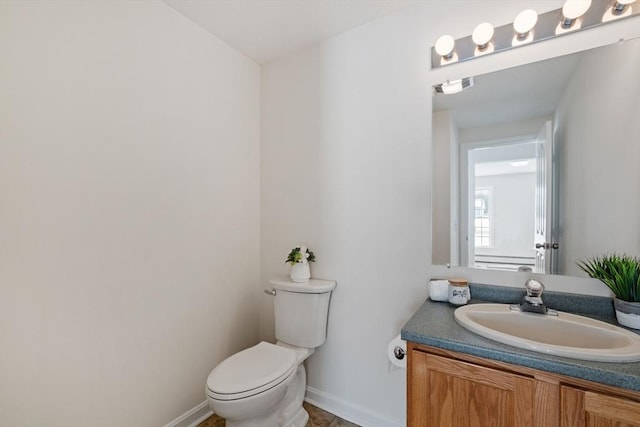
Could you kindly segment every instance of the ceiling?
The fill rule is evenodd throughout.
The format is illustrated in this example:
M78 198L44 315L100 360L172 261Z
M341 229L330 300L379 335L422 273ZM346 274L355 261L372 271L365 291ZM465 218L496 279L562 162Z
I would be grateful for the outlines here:
M536 159L532 158L519 158L506 161L486 162L480 162L475 164L475 177L485 176L506 175L516 174L535 173L536 171Z
M215 35L234 48L255 61L262 64L273 60L404 8L419 4L421 0L414 1L404 0L163 0L166 4Z
M584 52L577 53L495 72L474 77L474 86L454 95L438 95L433 97L433 111L451 110L458 128L467 128L485 126L516 121L534 117L542 117L553 113L573 72Z

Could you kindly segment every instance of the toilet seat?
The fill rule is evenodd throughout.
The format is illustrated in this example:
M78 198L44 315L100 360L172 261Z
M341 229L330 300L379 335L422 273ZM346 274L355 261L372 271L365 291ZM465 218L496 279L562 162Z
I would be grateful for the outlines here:
M294 350L265 342L261 342L256 345L233 355L221 362L210 374L207 380L207 393L210 398L218 400L238 400L258 394L276 386L295 373L297 365L296 354Z

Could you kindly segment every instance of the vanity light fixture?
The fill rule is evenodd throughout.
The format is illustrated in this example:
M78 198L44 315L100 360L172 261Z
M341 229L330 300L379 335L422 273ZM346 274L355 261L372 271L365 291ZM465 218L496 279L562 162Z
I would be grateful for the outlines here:
M536 11L532 9L526 9L519 13L516 17L513 24L514 29L518 40L523 41L529 37L531 32L535 26L538 20L538 15Z
M533 9L525 9L516 16L513 23L502 25L495 28L489 23L485 22L477 26L469 36L455 39L448 35L440 37L431 48L431 65L432 69L438 68L478 58L482 56L512 49L551 39L606 24L610 22L625 19L640 19L640 0L565 0L561 9L552 10L539 14Z
M528 165L529 163L529 161L525 160L516 160L518 161L513 161L510 163L512 167L523 167Z
M563 19L561 25L562 29L568 29L572 27L577 20L581 17L588 11L591 6L592 0L566 0L566 1L562 9Z
M474 30L472 34L472 39L476 46L476 53L483 53L489 49L490 49L490 44L494 34L494 27L489 23L485 22L478 25Z
M455 41L452 36L448 35L443 35L436 41L435 48L436 51L443 59L448 60L452 58L454 53Z
M446 95L458 93L473 86L473 77L464 78L453 80L448 80L445 82L434 86L434 92L437 94L444 94Z

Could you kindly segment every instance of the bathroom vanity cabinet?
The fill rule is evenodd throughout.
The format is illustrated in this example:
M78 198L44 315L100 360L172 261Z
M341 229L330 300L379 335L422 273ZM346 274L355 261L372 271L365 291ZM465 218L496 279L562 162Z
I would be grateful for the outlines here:
M448 427L483 426L500 427L640 427L640 392L610 386L456 352L409 342L408 346L407 397L407 426L412 427L425 427L429 426Z
M562 385L560 389L561 413L561 427L600 426L604 427L613 426L623 427L630 426L640 426L640 402L630 400L603 393L585 390L566 385Z

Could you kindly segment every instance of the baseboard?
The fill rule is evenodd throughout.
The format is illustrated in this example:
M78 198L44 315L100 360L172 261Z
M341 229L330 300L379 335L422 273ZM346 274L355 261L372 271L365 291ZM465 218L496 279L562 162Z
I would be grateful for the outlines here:
M211 416L213 413L209 407L208 402L204 401L184 414L175 419L164 426L165 427L196 427L200 423Z
M389 420L365 408L347 402L335 396L316 389L312 387L306 387L305 401L315 406L356 424L362 427L404 427L400 423ZM209 407L208 402L204 401L184 414L165 425L164 427L195 427L200 423L211 416L213 413Z
M306 392L305 401L317 407L358 425L362 427L404 427L401 423L389 420L367 409L345 401L335 396L316 389L312 387L307 387Z

